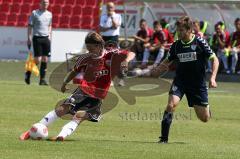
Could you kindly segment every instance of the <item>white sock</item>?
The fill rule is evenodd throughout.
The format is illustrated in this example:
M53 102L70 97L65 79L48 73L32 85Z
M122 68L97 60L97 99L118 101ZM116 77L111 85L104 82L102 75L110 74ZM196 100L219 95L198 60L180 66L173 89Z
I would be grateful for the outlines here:
M65 125L63 127L61 131L58 135L57 137L61 136L61 137L65 138L73 133L76 129L79 124L79 121L75 120L73 120L71 121Z
M41 119L39 123L41 123L45 125L46 126L50 125L52 123L57 119L58 119L58 117L55 111L56 110L54 110L50 112Z

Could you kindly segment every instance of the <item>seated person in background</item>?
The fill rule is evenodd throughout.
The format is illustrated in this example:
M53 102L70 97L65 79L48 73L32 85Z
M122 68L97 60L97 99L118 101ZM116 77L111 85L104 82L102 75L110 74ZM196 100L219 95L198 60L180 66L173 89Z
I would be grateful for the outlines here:
M237 18L235 21L235 25L236 31L234 32L233 33L231 37L231 44L230 44L232 48L231 50L232 58L232 62L231 69L232 73L235 73L236 66L237 64L240 51L240 18ZM240 74L240 70L238 70L237 74Z
M214 52L216 52L219 59L219 61L221 61L223 62L224 70L225 73L229 74L230 72L228 68L228 61L227 59L228 55L226 49L228 46L229 42L229 38L226 33L222 28L221 24L220 23L216 23L218 24L215 24L215 33L213 34L212 41L212 50L213 48Z
M211 28L208 21L205 21L201 20L200 22L199 20L200 30L203 34L203 38L207 40L209 43L210 38L211 40L212 34Z
M195 35L201 37L202 39L204 35L203 34L201 31L200 26L200 22L198 20L194 20L196 21L193 21L193 31Z
M136 53L136 57L135 57L136 59L134 60L138 61L142 61L143 57L143 53L145 48L144 49L144 44L147 44L152 36L153 34L153 29L149 28L145 19L141 19L139 23L140 28L135 36L133 36L135 40L134 43L134 44L131 49L131 51Z
M164 18L160 20L160 23L162 26L164 34L165 32L167 44L166 42L165 46L165 50L169 50L170 47L174 41L174 39L173 35L169 30L169 25L166 20L166 18L165 20Z
M155 20L153 24L154 28L154 32L150 43L145 44L145 48L143 56L142 66L141 66L142 68L146 67L150 56L150 52L154 54L157 52L157 56L156 57L153 65L156 66L160 63L164 55L164 46L166 43L167 42L166 35L163 30L161 25L160 22L156 21Z
M204 34L205 33L201 32L200 22L198 20L194 20L196 21L193 21L193 33L198 37L204 38L205 40ZM206 67L206 72L210 73L211 71L212 73L211 64L212 66L211 61L211 60L208 60L207 69Z

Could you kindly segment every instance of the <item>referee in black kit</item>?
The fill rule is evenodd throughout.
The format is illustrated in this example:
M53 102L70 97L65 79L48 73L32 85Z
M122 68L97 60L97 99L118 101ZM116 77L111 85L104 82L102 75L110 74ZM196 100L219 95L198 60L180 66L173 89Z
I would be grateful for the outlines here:
M29 19L28 30L28 48L30 49L32 44L33 44L34 56L35 61L37 65L41 62L40 69L40 78L39 85L48 85L46 81L45 80L45 76L47 68L48 57L50 56L50 47L51 47L50 43L52 28L52 13L47 10L47 9L49 5L49 0L40 0L40 8L32 11L32 13ZM30 84L31 71L27 71L25 75L25 80L26 84Z

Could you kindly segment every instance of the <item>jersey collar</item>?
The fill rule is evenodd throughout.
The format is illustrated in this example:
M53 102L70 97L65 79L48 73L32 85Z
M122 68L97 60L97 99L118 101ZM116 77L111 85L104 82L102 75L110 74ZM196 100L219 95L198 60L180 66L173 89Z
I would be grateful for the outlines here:
M188 42L185 43L185 42L181 40L181 42L184 46L185 45L192 43L195 37L194 33L192 39Z
M100 58L104 57L105 53L106 55L106 50L104 49L101 56L95 57L92 59L102 59Z

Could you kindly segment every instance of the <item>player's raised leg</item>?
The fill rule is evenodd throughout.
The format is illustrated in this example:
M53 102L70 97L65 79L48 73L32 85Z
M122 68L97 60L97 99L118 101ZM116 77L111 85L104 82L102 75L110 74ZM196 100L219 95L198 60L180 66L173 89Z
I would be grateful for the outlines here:
M80 100L80 102L75 103L75 105L70 111L71 114L73 115L72 120L65 125L63 127L60 133L55 137L49 140L56 141L63 141L66 137L71 135L76 129L80 124L82 122L85 120L91 121L94 122L98 122L101 118L101 111L100 107L102 102L101 101L100 99L96 99L91 97L86 96L82 96L82 100ZM90 106L92 107L87 107ZM77 91L76 93L78 93ZM81 93L80 91L79 93ZM72 97L74 97L73 95ZM75 99L74 101L76 101Z
M161 136L159 137L160 139L159 143L167 143L168 141L169 132L173 117L173 112L174 112L176 107L180 101L180 97L179 97L176 95L174 95L170 94L168 99L168 103L162 119L161 126Z
M201 106L195 105L194 108L197 116L202 122L206 122L209 121L209 120L211 116L209 106L210 105L206 106Z

